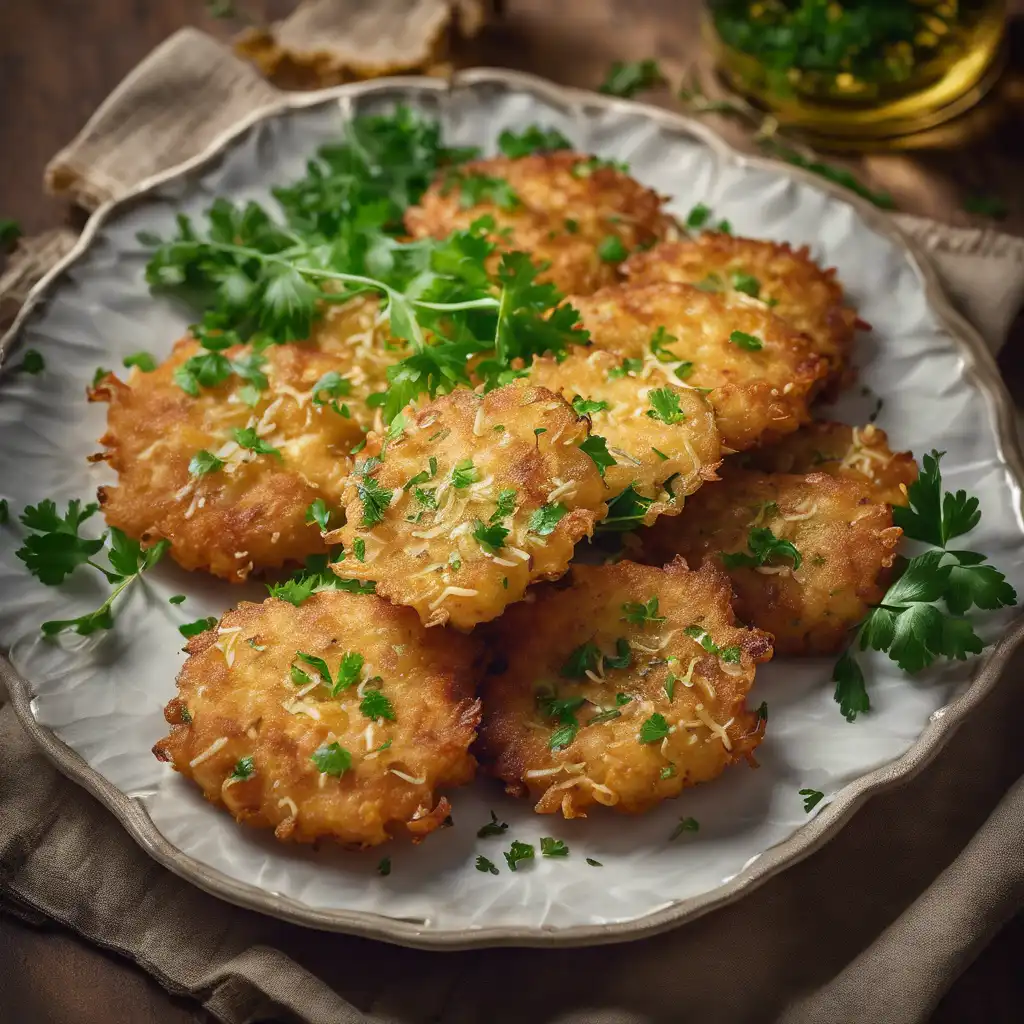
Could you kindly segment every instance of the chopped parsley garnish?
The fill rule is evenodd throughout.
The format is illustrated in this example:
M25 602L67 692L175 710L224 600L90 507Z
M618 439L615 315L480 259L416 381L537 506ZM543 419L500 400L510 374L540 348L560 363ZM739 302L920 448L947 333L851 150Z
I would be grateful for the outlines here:
M653 446L651 451L663 461L667 461L669 458L669 456L660 450Z
M475 869L483 873L490 873L494 875L498 875L499 871L496 865L486 857L478 855L475 862Z
M788 559L792 561L792 570L797 571L802 563L802 557L799 551L791 542L776 537L769 527L755 527L750 530L748 536L748 552L722 553L722 562L727 570L742 567L754 567L774 564L781 559Z
M737 291L745 294L753 298L758 298L760 293L760 283L759 279L752 275L742 272L734 272L732 275L732 287Z
M768 718L768 707L767 702L763 701L756 710L756 715L759 721L763 721L767 722Z
M326 532L329 528L329 523L331 514L323 498L316 498L308 507L306 511L305 518L305 523L316 523L322 532Z
M721 648L716 644L705 630L696 625L690 625L683 630L685 634L698 642L703 649L715 655L727 663L739 663L741 659L741 647L737 645Z
M366 549L365 540L360 537L354 539L352 546L353 554L359 562L365 562L365 553Z
M625 705L631 702L633 698L625 693L620 692L616 694L616 705L620 707Z
M390 857L386 856L380 859L377 866L377 873L384 878L390 875L392 868L392 862Z
M604 262L617 263L622 262L628 255L628 251L620 238L617 235L611 234L604 237L597 247L597 252L599 256Z
M245 781L252 777L255 773L254 757L250 756L246 756L238 760L228 778L234 781Z
M659 780L665 780L670 779L676 775L676 769L673 762L670 762L662 768L659 773Z
M678 338L668 333L664 326L659 326L655 331L650 340L650 350L657 360L661 362L674 362L677 358L671 350L666 347L668 344L676 342Z
M544 505L533 512L529 521L528 530L532 533L542 536L550 535L568 511L564 505L556 502Z
M45 362L44 358L40 352L34 349L26 349L22 361L13 368L15 372L23 372L32 375L36 375L42 372L45 368Z
M711 209L703 203L697 203L688 213L685 224L688 229L695 230L702 228L707 222L711 215Z
M4 217L0 219L0 248L6 249L13 246L16 241L22 234L22 230L19 223L13 219Z
M756 336L739 330L733 330L728 338L732 343L745 350L750 351L760 351L763 347L763 341Z
M179 605L183 603L186 599L186 595L182 594L172 595L168 600L171 605Z
M628 173L629 165L624 162L606 159L595 156L591 156L576 163L572 169L572 176L579 179L589 177L596 171L606 169L614 170L623 173Z
M653 499L639 494L631 483L624 491L608 503L608 514L597 526L600 533L630 531L641 525L644 518L653 503Z
M622 712L617 709L612 708L601 711L590 719L586 724L588 726L598 725L621 717Z
M572 407L579 416L590 415L608 409L610 405L607 401L586 399L578 395L573 398Z
M508 211L513 210L521 205L520 199L506 179L474 172L465 172L454 169L447 171L442 189L442 195L446 195L455 187L459 187L459 204L464 210L490 201L500 209Z
M639 742L643 744L649 744L661 741L669 735L670 729L668 722L661 713L654 713L642 723L639 733Z
M826 796L823 792L809 788L799 790L799 795L804 798L803 803L805 812L808 813Z
M855 629L851 644L835 664L832 679L837 683L834 696L846 720L853 722L859 713L871 710L863 673L853 652L870 648L885 653L905 672L916 673L941 658L963 660L982 651L984 644L964 614L973 606L987 611L1014 605L1018 596L1003 574L986 563L985 556L974 552L947 549L948 542L974 529L981 517L978 498L963 491L943 492L940 465L943 452L933 451L924 457L921 474L908 489L909 507L895 506L892 518L908 537L934 546L903 564L901 573L880 602Z
M180 719L183 724L191 724L193 721L193 717L187 706L180 705Z
M673 841L685 833L699 831L699 824L696 819L690 817L680 818L680 820L668 837L669 841Z
M223 468L224 464L222 460L205 449L201 449L194 454L190 460L188 466L188 471L191 476L202 476L219 470Z
M324 659L301 651L296 651L296 657L316 671L320 678L320 682L334 698L341 692L350 688L358 682L364 665L364 656L357 652L345 652L339 662L336 678L333 680L329 667ZM307 672L293 665L291 671L293 681L298 685L304 685L313 681Z
M282 456L280 450L271 446L257 435L255 428L249 427L245 428L235 428L232 433L235 442L241 447L257 454L267 454L275 456L280 460Z
M513 841L509 850L503 854L510 870L515 872L519 863L525 860L533 860L535 856L535 850L532 845L518 841Z
M1009 215L1009 206L1006 201L998 197L975 194L966 197L963 201L963 208L967 213L990 217L997 220L1004 220Z
M103 367L98 367L94 373L91 383L92 388L96 388L104 377L112 373L112 371Z
M658 615L659 601L658 596L652 596L645 602L628 602L621 605L621 609L624 614L623 621L645 626L649 623L659 623L665 621L665 617Z
M339 777L352 767L352 755L335 741L329 744L325 744L320 747L312 754L310 759L322 774Z
M587 857L586 859L586 863L591 866L598 867L603 867L603 864L599 861L593 858Z
M456 463L452 471L451 478L452 486L457 489L464 489L468 487L479 480L479 476L478 472L470 458L465 458Z
M625 638L621 637L615 641L616 651L616 656L605 654L603 660L605 667L616 669L621 669L628 668L632 661L632 655L629 643Z
M685 421L685 416L680 407L678 395L670 388L661 388L650 391L648 395L649 404L653 407L645 413L650 418L662 421L669 426Z
M601 653L597 645L592 641L587 641L574 649L560 670L560 676L567 678L583 678L587 671L596 672Z
M360 711L365 717L374 720L385 719L395 721L395 711L390 699L378 689L367 688L359 704Z
M616 465L616 459L609 453L606 440L602 435L590 434L579 446L580 450L589 456L594 463L602 479L607 469Z
M144 351L139 351L124 358L123 362L123 366L127 368L136 367L143 372L147 373L152 372L156 369L157 365L156 361L152 355Z
M87 565L103 574L114 589L97 610L74 619L43 622L41 629L48 636L67 630L73 630L81 635L88 635L102 629L111 629L114 623L112 608L114 600L143 573L157 563L171 545L165 538L145 549L116 527L110 527L98 538L82 537L80 531L83 523L98 511L98 504L91 503L83 507L79 499L70 501L64 514L60 515L53 500L45 499L36 506L26 506L19 520L30 532L15 554L44 585L58 585L80 565ZM91 560L106 544L108 568Z
M363 513L361 524L362 528L371 528L383 522L384 515L392 500L393 492L384 488L372 477L363 475L357 486L357 493L362 505Z
M626 376L631 373L639 373L643 368L643 360L639 358L632 358L628 357L623 359L622 364L609 370L607 375L609 381L619 379Z
M631 98L638 92L656 87L666 81L657 61L652 58L638 61L617 61L612 63L598 91L605 94L625 98Z
M338 399L348 397L351 392L351 382L342 376L336 371L328 371L314 384L311 390L312 402L314 406L321 406L328 403L335 412L347 418L351 416L346 405L339 405Z
M485 838L493 836L501 836L508 828L508 824L500 821L492 810L490 811L491 821L487 823L478 830L477 835L480 838Z
M549 857L567 857L569 854L569 848L563 841L552 837L540 837L540 847L542 856Z
M498 147L505 156L515 159L539 152L549 152L573 148L571 141L555 128L543 128L535 124L529 126L521 132L517 133L507 129L502 131L498 139Z
M580 227L577 220L570 218L566 218L564 222L564 226L567 233L572 234L578 233Z
M502 549L510 531L506 528L498 524L488 525L477 519L473 530L472 536L485 551L492 554L496 554Z
M218 620L213 616L200 618L191 622L182 624L178 626L179 633L184 637L189 638L210 630L216 625Z
M513 515L515 511L517 498L517 492L513 489L502 489L497 496L495 511L490 518L491 523L499 522Z

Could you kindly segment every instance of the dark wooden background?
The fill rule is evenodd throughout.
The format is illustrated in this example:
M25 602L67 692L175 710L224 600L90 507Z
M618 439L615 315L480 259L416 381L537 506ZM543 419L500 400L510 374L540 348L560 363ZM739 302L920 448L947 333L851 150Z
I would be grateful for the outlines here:
M42 194L42 169L49 158L77 132L100 102L145 54L179 27L194 25L227 40L241 27L238 22L211 19L202 0L0 0L0 216L16 219L27 234L58 225L74 216L63 203ZM864 155L854 162L865 181L892 192L901 209L957 224L991 225L1024 236L1024 19L1011 23L1008 71L987 101L923 151ZM684 66L698 47L695 0L506 0L504 20L475 45L472 62L522 68L573 85L596 86L610 60L656 56L672 69ZM67 934L0 917L0 1022L28 1021L49 1024L174 1024L208 1019L187 1002L170 998L140 970ZM1011 923L952 989L935 1014L934 1024L1017 1022L1024 999L1024 916ZM1019 320L1000 362L1013 391L1024 392L1024 321ZM963 211L964 198L979 193L998 196L1009 204L1010 214L1001 225ZM293 5L286 0L253 0L243 6L265 20L282 17ZM1024 0L1010 0L1011 11L1024 16Z

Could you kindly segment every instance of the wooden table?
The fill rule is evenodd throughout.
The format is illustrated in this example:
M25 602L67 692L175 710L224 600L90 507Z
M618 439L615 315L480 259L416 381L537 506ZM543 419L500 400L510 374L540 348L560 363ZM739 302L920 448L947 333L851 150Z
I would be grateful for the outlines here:
M28 234L58 225L70 216L65 205L41 193L41 173L48 158L73 136L105 96L144 55L176 29L192 24L227 40L239 25L209 18L204 0L105 0L94 3L70 0L0 0L0 154L0 216L16 218ZM573 85L596 86L610 60L658 56L668 67L684 67L698 45L695 0L507 0L504 22L479 42L474 62L521 68ZM1011 26L1010 69L993 96L942 146L921 152L873 154L857 160L858 173L875 187L889 189L902 209L958 224L984 224L961 209L965 197L976 192L999 195L1011 204L1010 215L1000 228L1024 235L1024 134L1020 112L1024 97L1024 20ZM73 936L0 917L0 1005L3 1019L66 1024L99 1024L107 1021L173 1024L207 1019L189 1003L171 999L142 972L113 955L82 944ZM993 1024L1015 1020L1024 999L1024 920L1022 916L1010 924L951 990L933 1019L941 1024L981 1019ZM1019 321L1002 362L1012 385L1024 385L1024 321ZM246 8L265 18L281 17L292 5L285 0L252 0ZM1011 0L1011 8L1024 15L1024 0Z

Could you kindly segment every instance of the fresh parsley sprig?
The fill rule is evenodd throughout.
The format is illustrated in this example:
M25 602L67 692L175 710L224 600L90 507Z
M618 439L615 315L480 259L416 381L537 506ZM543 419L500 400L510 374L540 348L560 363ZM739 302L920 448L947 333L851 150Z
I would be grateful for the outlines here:
M112 628L114 624L113 605L118 596L159 560L170 546L169 540L161 540L146 549L115 527L110 527L97 538L82 537L81 527L99 508L95 502L84 506L79 499L71 500L62 516L53 500L45 499L36 506L26 506L19 520L30 532L16 553L35 577L48 586L60 585L78 566L87 565L103 574L113 589L100 607L75 619L46 621L42 625L42 631L47 637L70 630L82 635L89 635L99 630ZM108 565L104 566L92 560L105 546Z
M908 487L908 507L893 507L893 519L907 537L933 546L929 550L908 560L880 603L856 626L850 645L835 664L832 678L836 685L834 696L844 717L851 722L871 707L863 673L854 652L872 649L887 654L904 672L917 673L941 658L963 660L982 651L985 646L964 614L973 607L989 611L1014 605L1018 596L1003 574L987 563L985 556L975 552L948 549L949 542L973 530L981 518L978 498L963 491L943 492L940 465L944 452L933 451L923 459L923 468L917 480Z

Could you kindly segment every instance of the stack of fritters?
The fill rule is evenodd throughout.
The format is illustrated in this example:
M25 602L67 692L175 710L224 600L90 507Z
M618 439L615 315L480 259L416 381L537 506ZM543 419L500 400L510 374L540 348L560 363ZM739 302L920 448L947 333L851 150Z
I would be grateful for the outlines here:
M603 160L560 152L474 162L443 174L404 219L413 236L441 238L475 224L501 252L526 251L581 315L580 345L518 368L511 382L491 390L461 388L411 405L385 424L376 399L404 345L390 338L377 301L361 297L326 311L310 340L268 347L258 364L268 386L247 390L245 355L231 348L222 355L242 368L193 396L174 382L200 346L186 339L156 372L100 380L92 396L111 403L105 455L121 479L101 492L108 521L145 542L167 537L180 564L235 580L331 552L337 576L376 586L377 597L326 590L301 603L244 604L190 643L177 698L166 707L172 734L154 749L241 820L272 828L281 839L374 845L401 831L418 839L447 820L448 803L438 790L470 781L477 765L470 751L483 713L478 755L490 771L543 812L583 817L592 804L641 812L753 755L766 721L746 704L757 664L776 654L822 654L840 649L850 628L882 597L900 533L890 513L917 473L909 454L893 455L882 430L812 421L810 402L849 381L855 316L832 272L815 266L805 249L718 234L685 239L661 209L661 198ZM603 527L627 535L624 560L570 567L576 543ZM633 511L608 513L630 494Z

